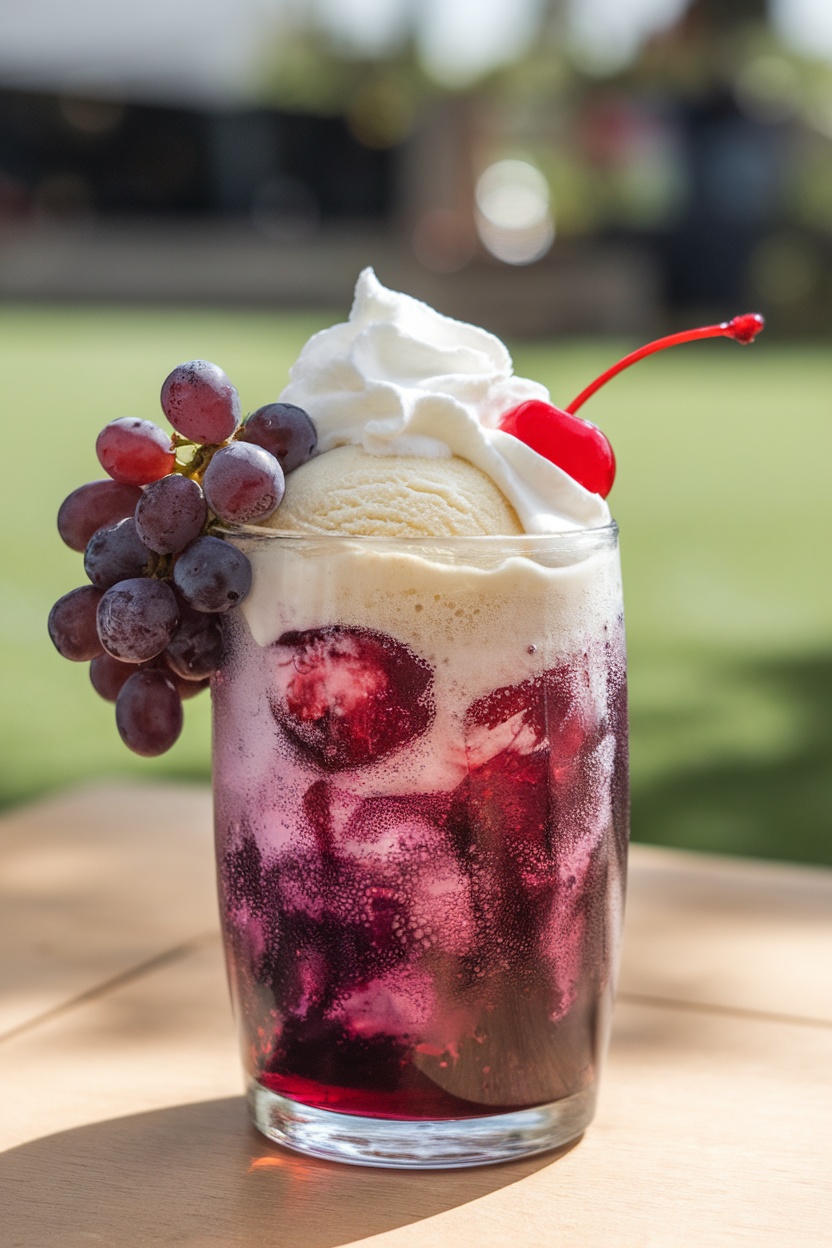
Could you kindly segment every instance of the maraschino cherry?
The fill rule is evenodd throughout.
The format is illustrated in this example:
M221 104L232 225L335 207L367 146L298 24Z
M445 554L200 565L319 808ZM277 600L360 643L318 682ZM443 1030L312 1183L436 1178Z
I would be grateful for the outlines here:
M737 316L729 321L667 336L645 345L625 357L603 373L580 393L566 408L562 409L539 400L530 400L512 409L503 416L499 424L501 430L517 437L532 449L554 463L589 491L606 497L612 488L615 475L615 458L610 444L603 432L590 422L575 416L575 412L599 389L620 372L644 357L669 347L704 338L727 337L744 344L750 344L764 327L764 318L756 313Z

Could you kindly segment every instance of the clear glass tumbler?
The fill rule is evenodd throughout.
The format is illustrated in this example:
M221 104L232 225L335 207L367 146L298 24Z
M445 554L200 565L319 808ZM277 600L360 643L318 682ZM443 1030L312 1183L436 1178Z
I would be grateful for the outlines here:
M255 581L248 601L228 622L226 658L214 686L214 788L220 896L230 981L255 1123L268 1137L305 1153L354 1163L406 1167L447 1167L496 1162L574 1141L592 1118L609 1023L624 895L628 819L625 651L616 527L551 536L457 539L283 537L257 529L233 535L252 560Z

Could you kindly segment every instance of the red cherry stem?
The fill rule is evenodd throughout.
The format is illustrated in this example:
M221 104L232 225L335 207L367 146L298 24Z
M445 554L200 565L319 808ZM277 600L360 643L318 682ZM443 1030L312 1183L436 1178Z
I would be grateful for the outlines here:
M572 415L599 389L620 372L647 356L670 347L705 338L729 337L745 345L750 344L765 325L764 318L758 313L740 315L726 322L673 334L645 345L629 354L603 373L581 392L564 410Z

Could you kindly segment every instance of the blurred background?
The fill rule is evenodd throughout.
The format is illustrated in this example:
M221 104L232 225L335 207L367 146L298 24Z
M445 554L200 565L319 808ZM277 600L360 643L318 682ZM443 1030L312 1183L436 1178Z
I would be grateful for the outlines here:
M0 803L16 802L81 779L108 774L208 778L208 699L188 702L184 737L166 758L151 762L127 756L80 666L60 661L44 634L51 601L84 579L79 557L62 547L53 526L60 499L81 482L101 475L92 446L102 424L127 413L156 419L159 384L181 359L213 358L233 377L248 411L278 396L292 360L311 331L346 316L357 271L370 262L383 281L508 338L519 373L541 379L564 404L611 361L652 335L760 308L769 328L751 352L721 341L650 359L596 397L585 414L606 429L620 461L612 508L622 528L632 670L633 826L635 838L717 851L830 863L832 647L828 558L832 301L832 4L827 0L280 0L147 0L135 7L99 0L0 0L0 389L5 430L2 678L7 709L0 730Z

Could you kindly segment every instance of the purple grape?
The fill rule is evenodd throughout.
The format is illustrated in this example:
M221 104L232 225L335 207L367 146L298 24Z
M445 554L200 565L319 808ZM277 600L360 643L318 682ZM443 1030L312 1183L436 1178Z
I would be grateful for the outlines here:
M212 613L224 612L240 604L251 587L252 571L248 558L234 546L220 538L206 535L198 538L177 558L173 573L174 584L188 604L198 611Z
M186 438L199 444L216 444L224 441L232 435L240 420L241 407L238 393L222 369L206 360L193 360L176 367L164 381L161 393L161 406L173 428Z
M285 487L284 474L277 460L265 450L250 443L237 442L216 452L204 473L203 487L209 507L223 521L233 524L250 523L264 519L272 514L282 499Z
M99 528L114 524L119 520L132 515L143 493L138 486L126 484L107 478L87 483L74 490L64 501L59 510L57 523L60 536L69 547L77 551L84 551L91 537Z
M317 446L317 434L314 424L306 411L296 405L278 402L260 408L247 418L238 434L238 440L257 445L277 458L285 474L290 473L313 456Z
M98 694L106 701L115 702L120 691L127 679L137 671L136 664L122 662L105 653L100 654L91 661L89 671L91 683Z
M105 700L114 703L127 680L138 671L151 671L161 672L173 685L183 700L195 696L211 684L209 679L185 679L172 670L166 660L166 653L143 664L123 662L115 659L105 652L92 660L89 669L91 682L97 693ZM199 617L206 619L211 617Z
M161 653L171 640L179 621L179 606L171 588L162 581L145 578L131 578L118 583L105 592L98 606L97 617L98 634L105 650L114 658L135 663L146 661Z
M180 697L183 701L196 696L210 686L210 678L206 678L198 680L190 680L181 677L171 670L169 668L166 674L173 683Z
M125 417L110 422L99 434L96 443L96 452L100 462L109 476L121 483L142 485L155 481L173 471L175 460L169 436L158 426L147 420Z
M96 627L96 612L103 595L100 590L90 584L73 590L60 598L51 609L48 621L49 635L58 652L64 657L73 661L87 661L101 654L103 649Z
M148 557L148 552L137 532L133 517L126 517L115 524L97 530L90 539L84 557L84 568L91 582L100 589L106 589L123 580L142 576Z
M196 481L179 474L171 474L146 487L135 510L135 522L140 539L149 550L165 555L181 551L200 534L207 519L207 506L202 490Z
M178 676L187 681L200 681L212 675L220 665L222 657L222 633L218 621L208 614L194 610L187 606L182 608L179 627L164 653L167 664Z
M150 669L139 669L130 676L119 693L116 702L116 723L123 741L132 751L148 758L163 753L175 743L181 731L183 720L181 700L172 681L168 679L162 671Z

